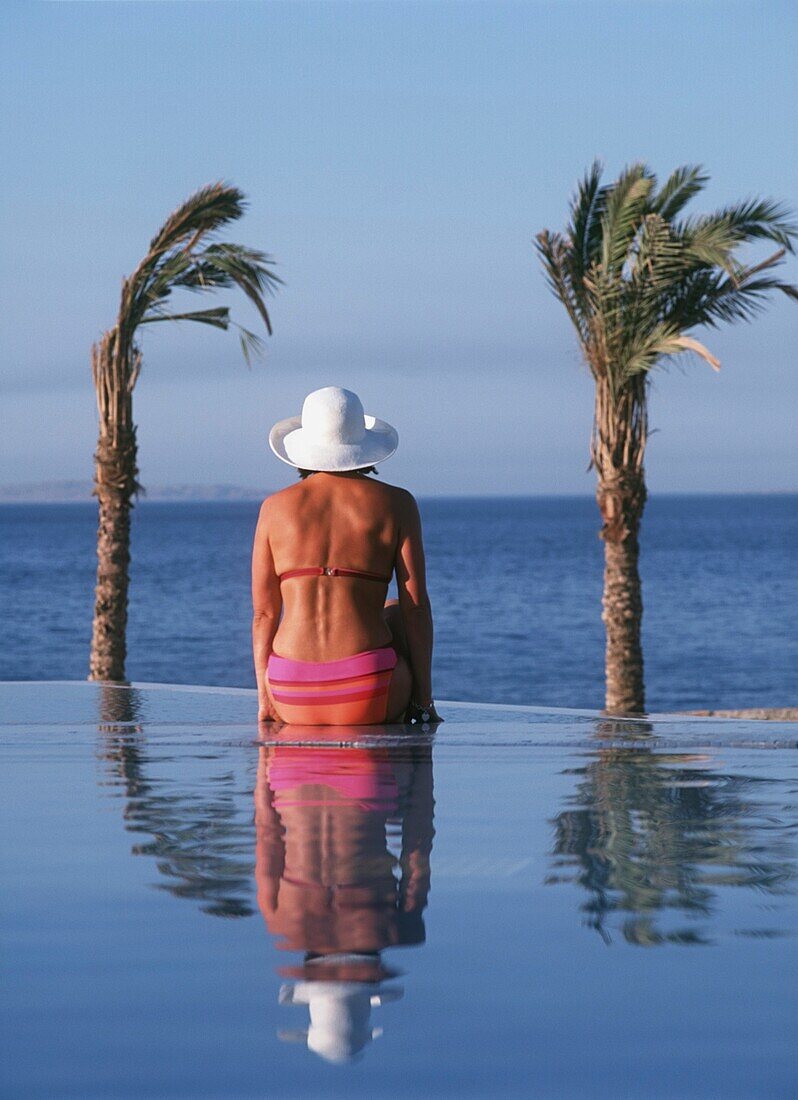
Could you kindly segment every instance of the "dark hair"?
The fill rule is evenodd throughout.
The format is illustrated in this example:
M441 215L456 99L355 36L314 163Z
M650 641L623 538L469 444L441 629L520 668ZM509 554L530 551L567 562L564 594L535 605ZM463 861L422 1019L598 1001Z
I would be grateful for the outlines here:
M347 471L340 471L342 472L351 473L370 474L379 474L375 466L369 466ZM299 478L303 480L309 477L313 474L322 471L309 470L298 468L298 472Z

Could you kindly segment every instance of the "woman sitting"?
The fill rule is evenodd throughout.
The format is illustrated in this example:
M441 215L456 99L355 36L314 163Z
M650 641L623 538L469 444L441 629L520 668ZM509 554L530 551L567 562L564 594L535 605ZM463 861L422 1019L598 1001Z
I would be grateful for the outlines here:
M252 565L254 657L259 696L259 720L316 725L354 725L437 720L431 688L433 625L426 585L421 525L416 501L408 491L372 480L375 464L395 453L399 436L391 425L365 414L358 395L335 386L311 392L304 402L301 416L279 421L270 432L269 443L278 458L299 470L301 481L269 497L262 505L254 542ZM395 570L399 599L386 602L387 587Z

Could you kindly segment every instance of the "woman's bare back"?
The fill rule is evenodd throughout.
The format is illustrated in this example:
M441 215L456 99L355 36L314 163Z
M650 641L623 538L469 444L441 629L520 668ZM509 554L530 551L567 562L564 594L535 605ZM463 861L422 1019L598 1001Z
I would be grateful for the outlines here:
M269 542L275 575L304 567L342 567L390 577L393 572L399 538L404 491L359 475L319 473L278 493L269 499ZM274 640L274 650L283 656L312 661L333 660L391 642L383 612L387 586L368 579L339 576L303 576L282 581L283 616Z
M412 697L425 707L431 696L432 618L426 586L423 543L418 508L412 494L357 473L318 473L270 497L263 503L254 541L252 567L253 615L253 650L259 693L259 713L262 718L282 717L270 690L267 668L270 657L322 664L392 647L396 658L388 689L386 720L399 721ZM383 578L331 575L281 576L296 569L352 569ZM395 569L399 600L386 605L387 583Z

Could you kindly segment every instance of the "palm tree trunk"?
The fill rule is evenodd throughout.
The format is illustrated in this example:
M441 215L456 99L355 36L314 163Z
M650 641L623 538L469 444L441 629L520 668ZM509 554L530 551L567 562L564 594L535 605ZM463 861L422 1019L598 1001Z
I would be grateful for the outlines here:
M95 491L99 499L99 520L97 542L97 556L98 560L92 642L90 658L90 680L125 681L126 640L130 525L131 503L121 495L98 485Z
M132 390L140 360L135 349L127 362L115 352L118 344L115 330L110 330L92 350L92 363L100 420L99 437L95 460L95 491L99 504L97 555L98 560L89 680L123 681L125 677L126 637L130 551L130 513L134 496L138 489L136 432L132 420Z
M600 534L605 546L605 563L602 619L606 629L605 675L605 710L612 714L642 713L645 708L644 671L641 635L643 603L638 563L639 551L639 530L646 499L646 489L643 463L647 430L645 377L631 379L620 394L613 394L605 380L600 380L597 385L592 454L598 476L597 501L604 523Z
M605 565L602 616L606 632L605 669L605 710L612 714L642 713L645 709L644 682L644 667L641 640L641 631L643 604L638 562L639 544L638 539L639 515L627 537L615 539L604 536Z

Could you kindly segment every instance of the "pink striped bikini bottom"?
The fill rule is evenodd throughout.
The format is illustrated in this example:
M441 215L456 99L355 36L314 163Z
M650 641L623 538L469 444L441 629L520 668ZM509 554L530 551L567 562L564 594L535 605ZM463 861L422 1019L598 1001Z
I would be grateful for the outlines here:
M388 692L398 657L391 643L384 646L329 662L314 662L291 659L272 653L267 661L267 679L276 708L283 721L290 724L325 725L360 725L385 723L387 716Z

